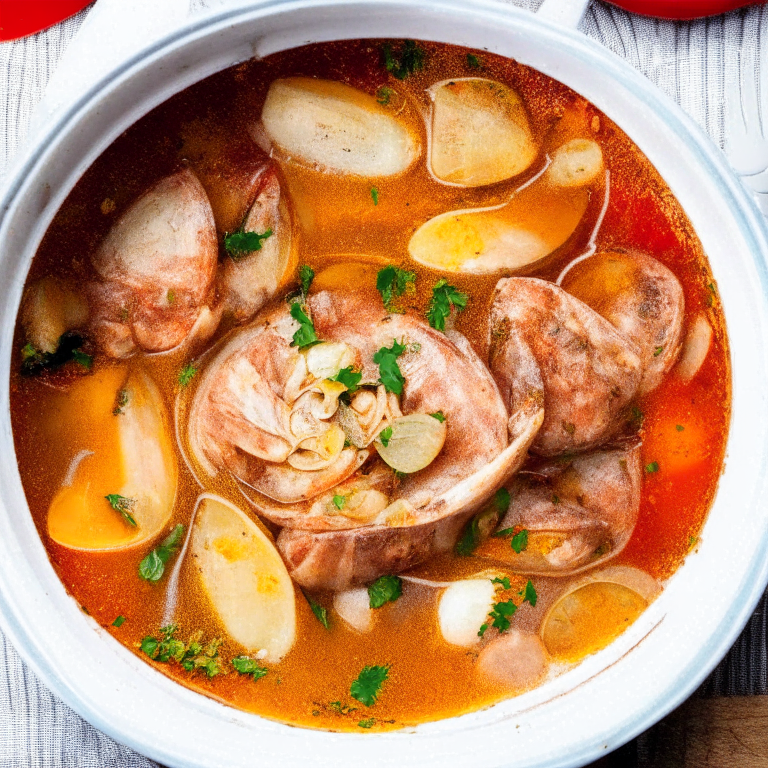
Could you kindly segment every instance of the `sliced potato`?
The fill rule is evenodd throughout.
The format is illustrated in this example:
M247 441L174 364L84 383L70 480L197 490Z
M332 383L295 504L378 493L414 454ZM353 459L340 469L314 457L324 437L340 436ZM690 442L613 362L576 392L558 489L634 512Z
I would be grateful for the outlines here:
M88 320L88 306L83 296L61 281L53 277L46 277L30 285L26 290L22 304L21 317L27 341L33 345L40 352L53 353L57 350L61 336L67 331L84 327Z
M476 274L489 274L520 269L544 258L564 244L573 233L584 215L589 199L589 191L583 188L557 188L536 184L513 197L509 203L499 207L450 211L434 217L422 225L411 238L408 248L413 259L429 267L446 271Z
M491 184L516 176L526 170L538 155L538 149L532 135L524 105L516 92L504 85L487 79L467 78L441 82L431 87L429 92L433 102L430 162L433 173L439 180L463 186L473 187Z
M296 613L294 588L283 562L273 544L252 520L240 510L222 498L206 495L201 498L196 514L191 543L191 551L205 591L229 635L249 652L266 651L264 658L268 663L278 663L294 645L296 632Z
M542 623L541 638L550 655L564 661L575 662L604 648L630 626L661 591L661 587L657 581L641 570L626 566L615 566L595 573L571 585L553 604Z
M81 433L83 438L75 441L83 447L75 455L64 483L51 503L48 514L48 532L55 541L70 548L93 550L115 550L139 544L157 535L169 520L176 495L177 471L168 421L161 395L153 381L140 369L128 375L124 367L111 367L78 380L67 394L66 405L69 417L62 419L61 428ZM124 497L123 507L135 522L135 526L104 498L112 494Z
M450 644L466 647L478 646L480 639L478 632L481 626L486 620L495 600L495 589L489 577L488 579L468 579L455 582L442 593L438 606L438 619L443 638Z
M411 414L395 419L390 426L391 433L387 439L380 433L374 444L381 458L393 469L408 474L416 472L431 464L440 452L446 439L446 424L428 414Z
M564 187L578 187L587 185L594 182L603 169L603 158L602 151L598 143L590 139L577 138L567 142L559 147L553 154L551 163L546 173L547 180L555 186Z
M405 171L419 155L417 139L406 126L381 106L373 96L339 82L309 78L295 77L273 81L267 94L261 117L266 135L287 157L298 162L332 172L370 177L391 176Z

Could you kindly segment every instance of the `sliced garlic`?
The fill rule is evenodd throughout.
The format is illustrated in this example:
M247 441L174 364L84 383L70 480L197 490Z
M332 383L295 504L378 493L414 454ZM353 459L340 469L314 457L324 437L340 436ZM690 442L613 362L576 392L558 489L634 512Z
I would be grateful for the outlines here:
M394 419L391 425L391 434L385 446L380 433L374 444L381 458L391 467L400 472L410 474L425 468L438 456L444 444L447 431L445 423L427 414L412 414Z
M294 645L296 632L295 597L293 585L281 558L270 540L242 511L223 499L205 495L200 502L195 519L191 542L191 552L203 586L228 634L249 653L264 650L267 663L278 663Z
M264 129L271 142L292 160L333 172L370 177L388 176L404 172L418 156L419 150L416 138L403 123L394 117L370 95L342 83L314 78L295 77L273 81L267 94L261 117Z
M442 593L438 606L438 619L443 638L450 644L466 647L474 647L480 643L478 632L481 626L486 620L495 600L495 589L490 579L467 579L455 582Z

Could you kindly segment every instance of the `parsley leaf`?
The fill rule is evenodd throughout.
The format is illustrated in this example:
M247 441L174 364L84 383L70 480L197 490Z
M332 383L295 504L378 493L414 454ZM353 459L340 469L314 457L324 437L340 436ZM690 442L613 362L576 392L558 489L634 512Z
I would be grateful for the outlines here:
M328 707L334 712L341 715L345 716L357 711L357 708L351 706L340 701L336 701L332 702L329 702Z
M384 86L377 90L376 97L377 101L380 105L385 106L389 105L391 98L394 93L394 89Z
M239 674L246 675L252 675L253 679L257 680L263 677L268 673L268 669L262 666L255 660L247 656L242 655L231 660L232 665Z
M93 357L83 352L79 349L72 350L72 359L79 364L87 370L91 370L93 362Z
M685 427L683 425L677 424L676 427L676 431L680 432L684 431Z
M379 201L379 192L377 188L378 187L372 187L370 192L374 205L377 206Z
M392 436L392 427L388 426L382 430L379 434L379 439L384 447L388 447L389 442Z
M368 718L358 722L358 727L365 729L370 729L375 723L375 718Z
M201 642L202 632L194 633L186 644L174 637L179 625L171 624L160 629L161 639L151 636L144 637L139 647L147 656L156 661L164 663L176 661L187 671L203 670L210 679L221 672L219 665L219 651L222 641L218 639L213 640L204 647Z
M184 525L178 524L156 549L152 550L139 564L139 574L142 579L155 583L163 576L165 566L170 558L177 550L184 536Z
M488 615L492 620L491 626L497 628L499 632L503 632L510 628L510 623L509 619L515 614L517 607L512 600L496 603ZM489 627L489 623L484 623L478 632L478 636L482 637Z
M527 548L528 542L528 531L524 529L513 536L511 542L511 547L518 555Z
M523 602L527 601L533 607L535 607L537 602L537 593L530 579L529 579L523 591L520 593L523 597Z
M331 377L331 380L341 383L346 387L349 393L354 393L358 388L358 386L362 378L362 372L353 370L355 369L351 365L338 371L338 373Z
M458 312L463 310L466 306L468 301L468 295L460 292L453 286L449 285L445 279L440 279L433 288L433 293L427 315L430 326L440 331L445 331L445 320L450 316L452 306Z
M342 495L334 495L333 500L333 504L338 510L342 510L346 503L346 497Z
M380 383L382 383L388 391L398 395L402 394L403 387L405 380L401 372L396 359L405 352L406 346L393 339L393 343L392 347L381 347L373 356L373 361L379 365Z
M402 581L398 576L386 575L380 577L368 587L369 601L370 608L378 608L389 602L394 602L402 595Z
M109 494L104 497L113 509L118 512L129 525L137 528L137 523L130 511L135 503L135 499L128 498L117 494Z
M467 66L472 69L481 69L482 67L481 63L478 57L472 53L468 53L466 57L467 62Z
M291 304L290 313L294 320L299 323L299 327L293 336L293 339L290 346L294 346L300 349L319 343L319 340L316 334L313 323L304 310L299 302L295 302Z
M509 577L496 577L491 580L492 583L502 585L503 589L507 589L507 590L511 588Z
M127 405L129 401L128 391L124 389L120 389L117 394L114 407L112 412L114 416L120 415L124 413L124 409Z
M375 704L384 682L388 679L389 671L389 666L365 666L355 681L351 684L350 691L351 696L358 701L366 706L372 706Z
M664 351L664 347L663 346L659 346L655 348L654 353L654 357L658 356Z
M312 611L315 616L325 629L329 629L329 623L327 609L307 596L307 600Z
M299 268L299 279L303 295L306 296L308 293L315 276L315 271L307 265L301 265Z
M263 242L272 235L272 230L270 228L262 234L255 232L247 232L240 230L230 233L226 233L224 239L224 245L227 252L234 261L239 261L246 257L252 252L261 250Z
M377 273L376 287L381 295L385 307L389 312L391 309L391 304L394 298L401 296L415 284L416 274L399 268L393 265L387 265Z
M187 363L180 372L178 376L178 381L181 387L187 387L198 370L192 363Z
M499 513L505 513L509 508L511 501L510 493L506 488L502 487L495 493L493 502Z
M446 420L446 418L442 411L437 412L429 414L434 418L437 419L440 423L444 423Z
M651 474L659 471L659 466L658 462L654 461L646 465L645 469L647 473Z
M461 538L456 544L455 551L459 556L471 556L480 543L482 535L487 535L489 528L495 527L498 523L499 516L507 511L510 503L510 495L506 488L500 488L495 494L492 507L483 511L474 517L467 526ZM502 536L505 532L497 532L495 536ZM484 527L481 532L481 523Z
M126 620L124 616L120 615L112 622L112 626L119 628L125 621Z
M398 55L393 52L391 45L386 44L383 48L384 67L399 80L403 80L414 73L423 69L424 65L425 54L424 50L417 46L413 40L404 40L403 45Z
M86 364L85 358L92 362L91 356L84 354L80 348L85 341L82 337L74 333L66 332L59 340L57 350L51 354L39 351L30 343L25 344L21 350L22 363L20 372L24 376L34 376L40 374L44 371L58 368L71 360L75 359L76 353L81 356L81 363L85 368L90 369L90 363Z

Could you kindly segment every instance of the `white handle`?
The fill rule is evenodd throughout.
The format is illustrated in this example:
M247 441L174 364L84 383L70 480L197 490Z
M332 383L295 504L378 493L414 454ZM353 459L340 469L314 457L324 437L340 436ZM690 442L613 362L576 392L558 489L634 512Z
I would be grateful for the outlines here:
M538 17L566 27L576 29L579 25L585 14L590 0L544 0L537 13Z
M183 22L189 11L189 0L98 0L87 16L77 34L68 46L47 86L43 97L32 114L29 135L30 139L51 120L55 113L72 103L114 67Z

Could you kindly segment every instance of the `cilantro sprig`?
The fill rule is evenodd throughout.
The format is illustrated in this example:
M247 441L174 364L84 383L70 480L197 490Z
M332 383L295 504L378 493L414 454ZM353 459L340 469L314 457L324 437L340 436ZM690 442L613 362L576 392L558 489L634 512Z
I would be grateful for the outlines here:
M492 620L490 624L487 622L482 625L478 632L478 637L483 637L485 632L491 627L497 628L499 632L503 632L509 629L511 625L510 620L517 610L515 603L511 599L506 601L502 601L493 605L492 609L487 616Z
M518 555L527 548L529 533L527 529L522 529L516 532L515 528L509 528L498 531L492 535L495 537L502 538L511 536L511 547Z
M255 659L242 655L232 659L231 664L238 673L242 675L251 675L255 681L267 675L268 669L260 665Z
M261 250L264 241L273 234L271 228L260 234L255 232L239 230L231 233L226 233L224 239L225 250L233 261L239 261L245 258L255 251Z
M196 374L198 369L191 363L187 363L178 374L178 381L181 387L187 387L189 384Z
M131 512L132 509L136 502L135 499L125 497L118 494L109 494L104 497L111 507L121 515L126 523L133 527L137 527L137 523Z
M320 341L316 334L313 323L300 303L298 301L291 304L290 311L291 317L299 323L299 327L293 336L293 339L290 346L294 346L302 349L316 344Z
M177 662L188 672L202 670L210 678L221 673L219 653L219 649L223 642L219 639L214 639L205 645L201 642L203 635L201 631L194 633L186 644L182 641L174 637L179 628L177 624L170 624L160 629L161 635L159 639L153 636L145 636L140 645L140 649L153 660L164 663Z
M424 68L424 63L426 55L424 50L418 46L413 40L404 40L403 44L399 52L394 52L391 44L385 44L382 50L385 68L399 80L403 80Z
M431 327L440 331L445 331L445 322L454 307L457 313L465 308L468 302L468 295L460 292L453 286L449 285L445 279L440 279L433 288L433 294L427 314L427 318Z
M398 343L394 338L393 343L391 347L381 347L373 356L373 361L379 365L380 383L384 385L387 390L397 395L402 394L403 387L405 380L400 370L397 360L406 350L406 345Z
M140 578L155 583L160 580L165 570L165 566L172 556L178 549L184 536L185 529L182 524L178 524L156 549L154 549L140 562L138 570Z
M355 681L351 684L350 693L353 698L366 706L370 707L375 704L383 686L389 675L389 665L385 666L365 666Z
M331 380L336 381L344 385L349 393L353 393L359 388L359 384L362 379L362 372L355 370L353 366L349 366L338 371L338 373L331 377Z
M380 577L368 587L369 603L371 608L379 608L387 603L396 601L402 594L402 581L399 577L391 575L386 575Z
M394 298L402 296L407 291L411 291L415 285L416 278L416 274L402 269L393 265L387 265L377 273L376 287L381 295L385 307L388 311L392 311L392 302Z
M302 293L305 297L309 292L310 288L315 276L315 271L308 265L304 264L299 267L299 279Z

